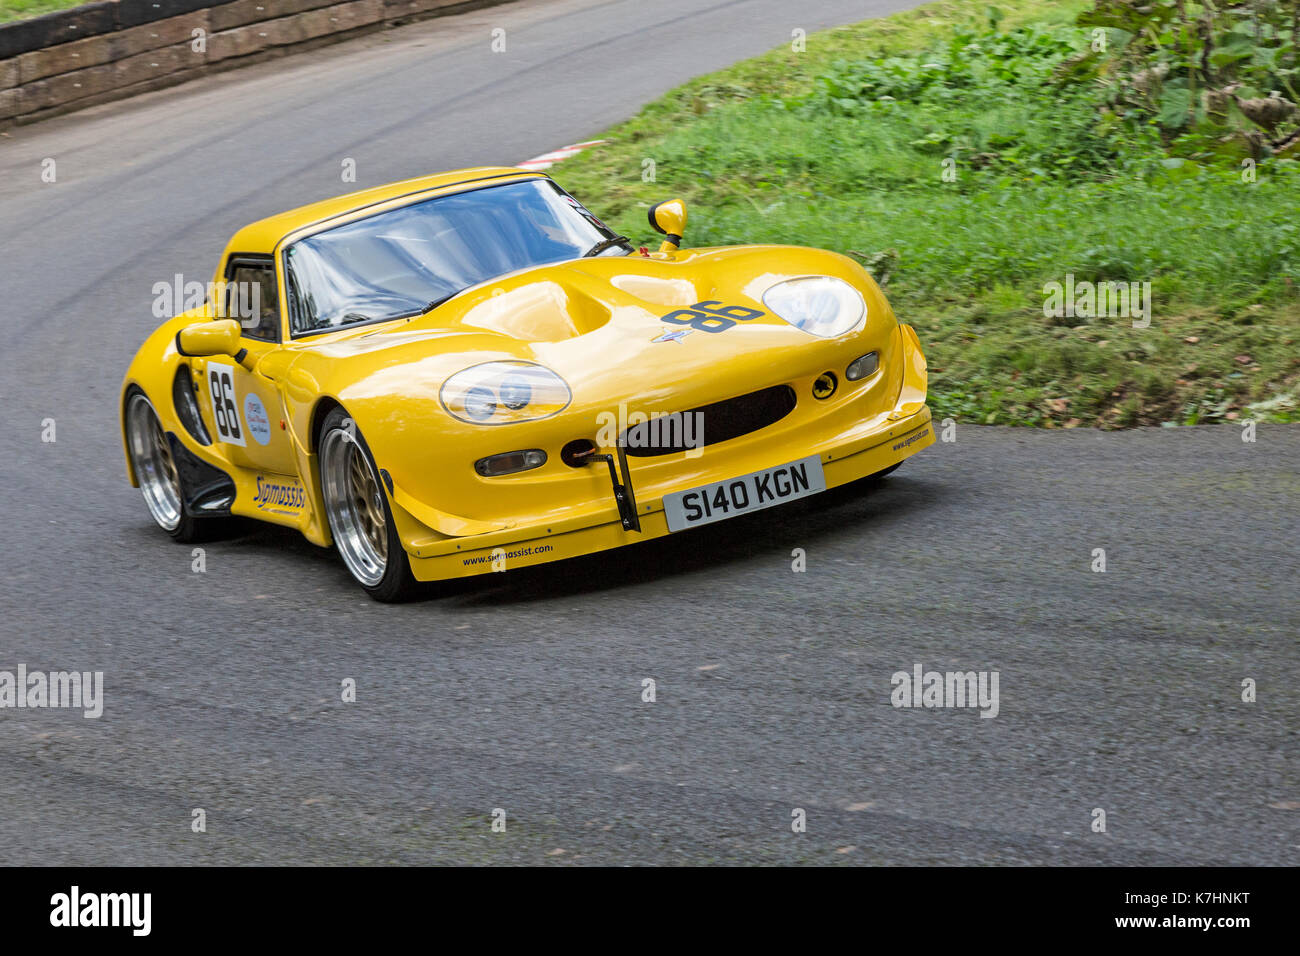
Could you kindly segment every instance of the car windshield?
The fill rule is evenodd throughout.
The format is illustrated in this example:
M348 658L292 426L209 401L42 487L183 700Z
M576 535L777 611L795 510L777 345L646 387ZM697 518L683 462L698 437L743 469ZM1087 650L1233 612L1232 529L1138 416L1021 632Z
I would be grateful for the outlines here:
M617 236L550 180L534 179L437 197L358 220L297 241L287 249L285 258L291 329L296 334L327 330L358 323L413 316L471 286L517 270L582 257ZM617 255L631 251L627 243L615 243L599 253Z

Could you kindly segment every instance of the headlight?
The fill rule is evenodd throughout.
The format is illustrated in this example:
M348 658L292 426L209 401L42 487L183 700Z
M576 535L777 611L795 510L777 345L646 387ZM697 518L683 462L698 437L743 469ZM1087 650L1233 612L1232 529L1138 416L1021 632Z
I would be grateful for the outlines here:
M811 276L792 279L775 284L764 293L763 301L767 309L795 327L816 336L830 338L845 334L857 326L862 320L866 312L865 301L859 292L847 282L830 276Z
M566 383L555 373L541 365L523 361L492 361L465 369L449 377L440 389L440 401L448 413L459 420L472 424L497 425L542 419L561 412L571 402L571 393Z

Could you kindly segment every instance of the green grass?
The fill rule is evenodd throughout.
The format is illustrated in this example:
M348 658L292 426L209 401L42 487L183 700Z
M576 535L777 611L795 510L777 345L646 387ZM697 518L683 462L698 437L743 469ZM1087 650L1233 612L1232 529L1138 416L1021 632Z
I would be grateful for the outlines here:
M41 15L82 5L89 0L0 0L0 24L35 17Z
M1072 82L1063 72L1087 48L1088 32L1072 25L1084 2L1003 1L992 29L984 0L952 0L891 17L810 36L805 53L784 49L689 82L603 136L611 140L552 171L619 231L649 240L644 210L656 200L682 195L691 206L687 245L775 242L824 247L858 256L883 284L900 318L917 326L930 361L932 405L939 416L994 423L1109 427L1245 419L1300 420L1300 164L1286 159L1260 162L1255 183L1242 182L1242 147L1221 137L1199 152L1190 138L1166 144L1156 128L1108 108L1105 89L1091 77ZM1045 318L1044 285L1075 279L1152 282L1151 326L1136 330L1127 318ZM644 182L645 160L654 160L655 182ZM957 181L944 181L944 161L952 161Z

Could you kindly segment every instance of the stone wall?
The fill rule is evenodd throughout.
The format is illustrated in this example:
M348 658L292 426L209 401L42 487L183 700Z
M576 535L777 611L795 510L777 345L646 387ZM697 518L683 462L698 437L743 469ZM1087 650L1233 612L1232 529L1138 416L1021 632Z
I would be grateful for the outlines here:
M137 93L180 83L204 74L332 42L401 23L503 3L508 0L252 0L107 0L24 21L0 25L0 127L34 121Z

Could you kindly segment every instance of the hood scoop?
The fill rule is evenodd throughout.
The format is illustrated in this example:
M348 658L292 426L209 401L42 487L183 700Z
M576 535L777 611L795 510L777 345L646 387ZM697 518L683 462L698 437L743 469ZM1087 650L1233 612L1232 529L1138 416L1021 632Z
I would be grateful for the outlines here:
M691 281L681 278L663 278L632 273L614 276L610 281L616 288L649 304L671 308L686 308L700 300L697 288Z
M548 280L533 282L509 291L493 290L465 310L458 324L465 327L479 328L529 342L556 342L582 335L604 326L612 318L610 308L574 286Z

